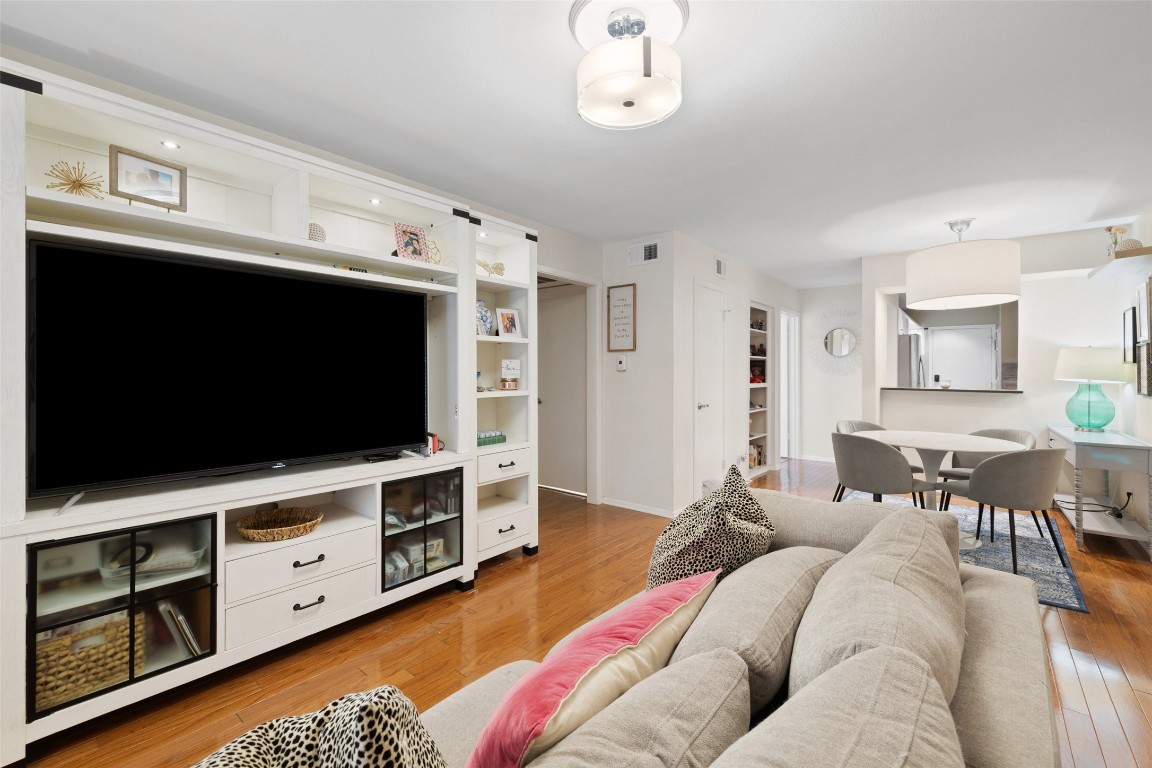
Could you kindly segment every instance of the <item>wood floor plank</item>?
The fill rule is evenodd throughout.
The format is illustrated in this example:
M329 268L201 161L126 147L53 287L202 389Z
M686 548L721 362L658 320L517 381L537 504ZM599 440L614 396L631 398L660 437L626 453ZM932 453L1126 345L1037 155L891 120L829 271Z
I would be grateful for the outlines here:
M473 591L459 593L450 584L306 639L31 746L27 768L83 768L108 764L108 754L116 755L116 765L131 768L190 765L260 721L313 710L346 693L387 684L397 685L423 710L508 660L541 659L558 639L620 601L642 590L654 541L669 521L665 518L604 505L588 505L582 498L545 490L541 494L540 554L531 558L517 551L481 564ZM1152 696L1152 565L1138 547L1124 541L1088 536L1088 551L1068 550L1091 614L1041 607L1054 694L1061 755L1066 768L1129 765L1148 766ZM836 485L835 467L827 461L787 461L780 470L757 477L751 485L829 500ZM1065 542L1075 541L1071 528L1059 513L1052 515Z

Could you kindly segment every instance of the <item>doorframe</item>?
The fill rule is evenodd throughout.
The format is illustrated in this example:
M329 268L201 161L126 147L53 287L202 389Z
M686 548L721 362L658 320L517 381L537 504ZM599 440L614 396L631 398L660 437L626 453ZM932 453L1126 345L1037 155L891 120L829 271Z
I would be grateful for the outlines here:
M799 330L800 317L797 312L781 309L779 313L780 321L778 326L777 343L781 345L777 357L782 361L787 354L787 382L783 381L784 376L780 376L779 388L781 404L779 411L783 412L786 404L788 429L786 450L788 459L799 457L798 435L800 430L799 417ZM782 343L785 327L789 329L786 349ZM777 456L777 469L781 463L783 456ZM779 435L777 435L777 449L780 443ZM778 363L782 371L786 367Z
M580 274L537 264L537 275L553 278L584 287L586 312L586 455L586 496L588 504L602 504L603 469L601 443L603 432L603 356L600 352L600 340L604 331L603 282Z
M701 287L716 291L720 298L721 313L720 346L722 359L720 391L721 395L720 413L721 433L721 473L725 464L724 457L728 455L730 434L729 413L731 396L729 391L731 380L728 369L731 356L728 347L730 315L732 311L727 284L713 279L698 276L693 279L692 307L695 314L696 290ZM695 406L697 400L697 393L695 389L696 361L696 350L693 342L691 371L693 376L690 404L692 407L692 425L693 445L696 437ZM694 485L696 473L694 451L691 458L692 481ZM694 486L692 498L698 498L701 486Z

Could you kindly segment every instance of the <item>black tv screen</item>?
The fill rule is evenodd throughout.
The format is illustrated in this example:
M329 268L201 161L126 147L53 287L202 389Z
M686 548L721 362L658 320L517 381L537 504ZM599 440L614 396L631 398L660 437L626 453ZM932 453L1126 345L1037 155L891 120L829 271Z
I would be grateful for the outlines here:
M388 454L424 445L427 432L427 311L425 295L316 275L221 264L184 256L90 243L32 238L28 245L28 496L41 496L273 467L277 465Z

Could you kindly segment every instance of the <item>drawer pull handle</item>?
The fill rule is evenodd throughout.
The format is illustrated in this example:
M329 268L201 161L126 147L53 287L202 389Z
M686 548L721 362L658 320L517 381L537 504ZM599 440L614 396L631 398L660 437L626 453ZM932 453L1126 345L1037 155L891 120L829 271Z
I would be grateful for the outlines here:
M325 596L321 595L317 600L311 603L304 605L297 603L293 606L293 611L300 611L321 604L325 602Z
M502 534L515 530L515 526L516 525L512 524L506 529L498 529L498 533Z
M307 562L303 562L296 560L293 564L293 568L299 568L325 561L325 556L322 552L316 559Z
M516 465L514 460L512 461L511 461L507 464L502 464L498 463L498 468L501 469L512 467Z

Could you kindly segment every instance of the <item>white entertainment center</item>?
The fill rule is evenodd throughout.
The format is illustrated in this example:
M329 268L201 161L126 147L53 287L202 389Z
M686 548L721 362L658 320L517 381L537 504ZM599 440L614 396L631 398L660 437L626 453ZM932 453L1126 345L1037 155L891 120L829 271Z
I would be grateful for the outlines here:
M99 87L4 59L0 140L2 199L0 224L0 632L0 765L19 761L29 743L443 584L469 589L481 561L518 548L534 555L538 547L537 458L536 233L451 200L404 185L366 169L163 107L119 89ZM26 483L26 238L30 235L67 238L399 288L428 296L428 427L444 445L437 453L372 463L355 459L88 492L81 497L28 498ZM187 168L187 212L177 212L107 194L110 146L160 156L162 140L180 144L166 159ZM238 518L273 505L316 507L325 517L313 533L285 541L253 542L235 533ZM119 545L182 539L195 559L184 571L117 577L105 554ZM48 188L47 171L61 161L104 177L101 200ZM433 246L429 262L394 256L396 223L422 228ZM477 323L477 300L493 310L514 310L514 322L491 334ZM116 619L126 630L116 635L112 621L69 646L67 622L91 621ZM423 510L399 522L384 513L396 503ZM349 393L359 408L389 408L366 393ZM355 412L334 403L331 418L356 418ZM111 675L100 681L81 682L95 666ZM44 628L56 632L50 657ZM373 354L387 355L387 338ZM394 558L401 549L419 557Z

